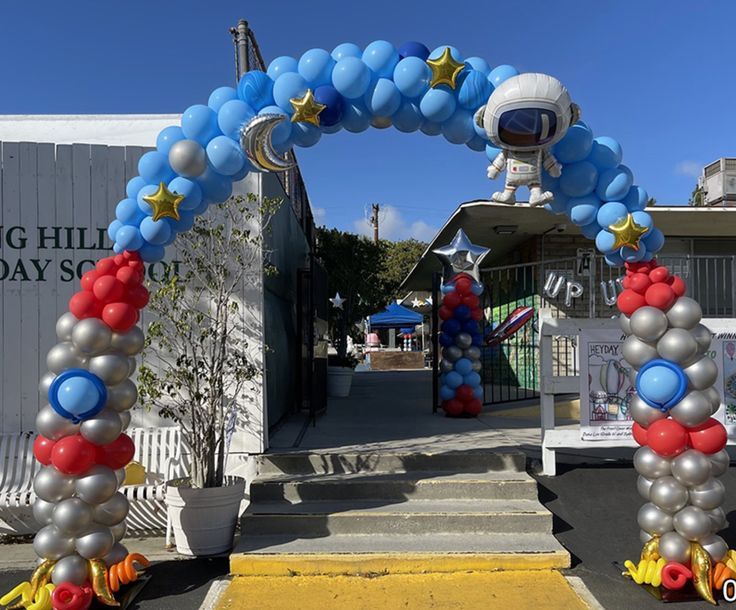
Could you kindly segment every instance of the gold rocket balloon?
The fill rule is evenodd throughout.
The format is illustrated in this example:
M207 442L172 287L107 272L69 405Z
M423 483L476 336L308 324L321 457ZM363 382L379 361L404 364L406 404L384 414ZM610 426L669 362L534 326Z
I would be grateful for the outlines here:
M30 589L28 592L28 598L34 600L39 590L44 587L50 580L52 570L56 563L56 560L44 559L44 561L36 567L30 579ZM25 608L25 600L8 607L8 610L16 610L21 608Z
M712 564L710 556L706 550L697 542L691 542L691 570L693 574L693 583L696 590L702 599L714 605L717 605L712 593L711 584L711 576Z
M648 541L644 544L640 556L640 560L657 560L661 557L658 551L659 543L659 536L654 536Z
M116 601L109 588L107 577L107 568L103 559L92 559L88 561L92 587L96 597L103 605L119 607L120 603Z

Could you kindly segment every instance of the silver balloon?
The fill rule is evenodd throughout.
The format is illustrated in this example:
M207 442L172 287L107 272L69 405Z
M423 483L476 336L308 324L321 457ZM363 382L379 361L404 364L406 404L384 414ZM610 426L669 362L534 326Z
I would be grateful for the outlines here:
M467 349L472 346L472 338L469 333L461 332L456 335L455 339L455 343L459 348L463 349Z
M116 470L115 469L114 473L116 477L118 487L122 486L124 481L125 480L126 474L125 468L121 468Z
M698 507L704 510L712 510L719 507L723 502L725 498L725 487L721 481L716 479L710 478L704 483L690 488L689 493L690 503L694 506Z
M54 468L50 466L45 466L38 471L34 478L33 489L38 497L48 502L55 503L70 497L74 494L75 488L76 478L59 472Z
M135 358L133 357L128 357L128 362L129 366L128 377L132 377L135 372L137 368L137 362Z
M77 324L78 320L71 312L66 312L58 318L55 329L57 337L59 341L71 341L73 328Z
M728 526L728 522L724 510L720 507L706 511L705 511L711 520L712 527L711 530L714 533L726 528Z
M687 393L669 412L674 420L686 427L694 427L703 423L709 419L712 413L710 400L705 394L696 390L694 390Z
M145 337L141 327L135 326L123 333L113 332L111 343L112 347L121 351L128 356L134 356L138 354L143 350Z
M52 581L55 585L59 585L65 582L70 582L75 585L80 586L88 579L88 562L77 554L75 553L62 558L54 565L52 573Z
M707 397L710 402L711 409L711 413L714 414L720 409L721 403L721 397L719 391L715 387L711 387L702 391L705 396Z
M696 327L702 318L702 310L698 302L688 297L680 296L667 312L666 315L670 327L690 330Z
M441 373L446 373L450 372L454 370L454 366L452 362L443 358L442 360L441 358L439 369Z
M471 360L479 360L481 357L481 351L479 347L475 346L472 346L464 350L463 356Z
M116 543L120 542L125 536L127 532L127 525L126 521L121 521L121 522L110 527L110 531L113 536L113 538Z
M474 372L480 373L483 369L483 365L481 361L477 360L473 360L471 363L471 367Z
M107 526L113 526L123 521L127 515L129 510L129 504L128 499L120 492L116 493L107 501L93 507L93 517L95 522Z
M650 342L656 341L668 330L668 325L667 316L659 309L649 306L645 306L637 310L631 315L630 322L631 333L643 341Z
M102 321L96 318L88 318L78 322L75 326L72 335L72 341L74 345L80 353L87 356L100 354L107 350L111 345L112 333L111 329Z
M627 362L637 369L641 368L645 364L649 361L658 357L658 353L656 348L632 335L625 340L622 347L622 354Z
M697 390L704 390L710 387L715 383L718 376L718 369L713 359L707 356L704 356L683 370L688 378L690 386Z
M378 129L385 129L391 127L392 123L392 119L389 117L375 117L371 119L371 125Z
M117 478L113 470L105 466L99 465L95 465L84 475L77 479L75 488L77 496L89 504L95 505L105 502L111 498L117 490Z
M79 424L74 424L69 420L57 414L50 405L45 405L38 413L36 417L36 428L39 434L51 440L57 441L61 438L75 434L79 431Z
M113 546L112 550L103 558L107 566L108 567L122 561L127 557L128 553L128 549L117 541Z
M272 131L281 123L287 120L284 115L272 113L264 113L249 120L243 127L241 131L240 142L241 148L245 153L250 163L259 171L268 172L284 171L295 165L292 161L282 158L274 148L272 142Z
M721 476L728 470L730 463L730 459L729 455L725 449L723 449L716 453L709 455L708 458L711 463L711 470L712 476L717 477Z
M630 324L630 318L624 314L622 312L619 316L619 322L621 327L623 331L627 336L632 334L632 330Z
M36 535L33 542L33 547L35 552L38 557L54 560L58 560L74 552L74 539L63 535L54 525L47 525L40 530Z
M463 354L462 350L456 346L450 346L443 349L442 354L444 358L452 362L454 362L461 358Z
M673 525L676 531L685 538L691 541L698 541L702 538L708 536L711 532L712 523L709 517L704 511L697 507L693 506L687 506L675 514L672 520Z
M648 447L641 447L634 453L634 467L639 474L648 478L654 479L672 474L671 473L671 467L669 459L659 456Z
M714 534L701 538L700 543L704 550L706 550L710 555L714 562L717 562L723 559L726 555L728 551L728 546L724 540L721 537Z
M51 384L57 375L51 372L46 372L41 378L39 384L39 394L44 400L48 400L48 394Z
M698 324L691 332L698 345L698 354L704 354L710 346L712 338L712 334L708 328L702 324Z
M88 367L90 372L98 376L107 385L112 386L118 384L127 379L129 370L129 364L127 356L115 354L103 354L89 359Z
M119 412L119 416L121 423L121 430L123 431L127 430L130 425L132 417L130 411Z
M58 374L70 368L86 368L86 359L79 353L71 342L63 342L57 344L48 351L46 361L48 369L52 372Z
M87 440L96 445L106 445L116 440L122 431L122 422L119 414L113 408L107 407L91 418L85 420L81 423L80 430L81 435Z
M645 504L638 510L637 521L641 529L653 535L661 535L673 529L673 516L663 511L650 502Z
M661 509L672 514L682 509L688 503L688 490L681 484L671 476L657 478L652 484L649 495L651 502Z
M665 333L657 343L657 351L662 358L678 364L685 363L697 354L698 345L690 332L684 329L678 328L672 328Z
M77 552L83 557L89 559L100 559L107 555L112 549L115 542L114 538L109 528L105 526L94 526L78 537L73 541Z
M47 525L52 523L52 514L56 505L55 503L46 501L40 498L36 498L32 505L32 510L35 520L41 525Z
M78 498L69 498L58 503L53 512L53 522L62 534L71 537L77 536L88 528L92 522L92 507L88 504Z
M135 403L138 395L135 383L131 379L126 379L121 383L107 388L107 397L106 406L110 407L119 412L130 409Z
M650 490L652 485L654 481L653 480L640 475L637 479L637 490L642 497L646 500L650 500Z
M691 542L676 532L667 532L659 539L658 551L663 558L669 562L687 563L690 558Z
M171 168L180 175L189 178L194 178L199 176L206 170L207 166L206 156L204 148L197 142L193 140L185 139L177 142L172 145L170 149L168 158Z
M690 449L673 458L671 466L673 476L682 484L688 487L693 487L705 483L711 475L711 469L710 462L704 454L696 450Z
M642 544L646 544L649 540L653 538L653 536L647 532L643 530L640 530L639 537Z
M646 428L654 422L667 417L667 414L656 408L653 408L637 395L633 395L629 405L629 410L634 421Z

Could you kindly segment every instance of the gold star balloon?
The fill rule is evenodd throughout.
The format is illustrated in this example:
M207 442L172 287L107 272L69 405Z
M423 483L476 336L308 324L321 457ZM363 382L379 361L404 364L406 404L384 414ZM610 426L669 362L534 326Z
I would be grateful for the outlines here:
M614 234L615 238L614 249L618 249L621 247L629 247L639 251L639 245L641 238L650 229L639 225L634 221L632 214L629 213L626 218L616 223L609 226L609 230Z
M158 189L153 195L144 196L143 199L153 208L152 219L155 221L167 217L176 220L180 219L178 208L185 196L169 191L164 183L160 182Z
M315 101L313 93L311 89L307 89L306 93L303 97L289 99L294 110L294 114L291 118L291 122L307 122L320 127L320 122L319 115L327 106Z
M452 56L449 47L446 47L441 56L435 59L428 59L426 63L430 66L432 73L432 77L429 85L434 88L440 85L445 84L455 90L457 78L464 68L464 63L457 62Z

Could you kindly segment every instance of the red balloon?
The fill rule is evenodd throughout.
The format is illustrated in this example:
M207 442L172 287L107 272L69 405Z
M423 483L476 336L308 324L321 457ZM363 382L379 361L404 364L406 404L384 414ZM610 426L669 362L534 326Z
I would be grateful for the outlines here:
M84 273L80 281L80 285L83 290L88 291L92 291L94 283L97 279L99 277L99 273L94 269L88 271Z
M643 427L638 423L634 422L632 426L632 434L635 440L639 445L643 446L647 445L647 429Z
M483 318L483 310L478 308L479 309L472 309L470 315L471 319L478 321L482 320Z
M128 263L135 262L141 263L141 259L140 254L136 251L129 251L125 250L123 253L123 257L130 262Z
M649 276L643 273L636 273L630 277L630 288L636 292L643 295L652 284Z
M473 416L476 416L480 414L482 410L482 403L480 399L474 399L466 404L464 410L467 413Z
M619 310L626 315L630 316L638 309L646 305L646 301L644 297L630 289L624 289L619 295L617 299L617 305Z
M445 320L449 319L453 317L453 313L450 309L443 305L439 308L438 313L440 319Z
M140 271L136 268L130 266L126 266L119 269L116 274L116 278L127 288L132 288L138 285L142 282L142 277Z
M33 449L34 455L37 461L44 465L48 465L51 463L52 453L55 444L55 441L49 439L39 434L34 441Z
M113 260L116 266L120 267L126 264L126 260L123 254L118 254L113 257Z
M69 309L74 316L79 320L93 317L99 317L101 312L102 304L97 300L92 292L84 291L79 291L72 296L69 302Z
M664 310L669 309L674 303L676 296L672 288L665 283L658 283L650 286L645 293L646 304Z
M56 469L65 474L74 475L83 474L95 464L97 455L94 445L78 434L69 436L65 437L56 442L53 448L51 456L51 462Z
M622 280L622 287L625 289L631 288L631 281L629 275L626 275Z
M712 454L718 452L726 446L727 440L727 433L725 427L715 419L711 418L699 426L688 429L690 445L695 449L705 454Z
M467 404L473 400L474 396L473 392L473 388L466 384L464 384L459 386L456 390L455 398L461 402Z
M125 287L123 283L114 276L106 275L98 278L94 283L93 288L93 293L98 300L106 304L120 301L124 297L125 291Z
M663 457L673 457L680 454L688 448L688 434L686 429L680 424L674 420L669 418L656 421L647 428L647 444L654 452Z
M686 284L679 276L675 276L670 279L669 285L677 297L686 295Z
M115 470L123 467L131 461L135 452L135 448L133 442L130 437L122 432L117 439L110 444L102 446L104 453L103 464Z
M649 276L650 280L654 283L659 283L667 281L669 277L669 272L667 268L663 266L656 268L649 272Z
M464 406L461 402L456 399L450 399L442 402L442 407L448 416L456 417L460 415L464 410Z
M111 303L105 306L102 312L102 320L113 330L117 332L125 332L134 326L138 319L138 313L135 307L128 303L117 302Z
M470 280L464 277L463 277L456 280L454 284L456 290L459 295L464 296L472 294L472 284Z
M463 296L462 303L471 309L471 310L479 307L480 303L479 297L473 294Z
M461 302L461 296L455 291L448 293L444 295L442 303L447 307L453 311Z
M99 274L100 275L114 275L117 269L117 266L114 261L114 257L108 257L101 259L97 262L95 267Z
M127 302L137 309L141 309L145 307L149 300L149 293L145 286L139 284L129 289L125 298Z

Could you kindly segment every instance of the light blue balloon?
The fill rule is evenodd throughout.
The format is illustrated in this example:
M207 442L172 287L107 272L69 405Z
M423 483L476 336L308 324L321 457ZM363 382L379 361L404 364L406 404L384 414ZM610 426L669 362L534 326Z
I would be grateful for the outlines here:
M457 144L465 144L471 140L475 134L473 127L473 117L470 111L458 108L453 115L442 124L442 132L444 136L450 143Z
M191 229L193 225L195 217L196 216L193 211L183 211L179 213L180 219L178 220L167 218L165 219L170 225L173 231L177 233L185 232Z
M123 223L116 219L109 224L107 231L107 234L110 240L114 241L116 232L123 226Z
M475 111L481 106L486 103L493 90L493 86L488 80L484 73L476 70L471 70L462 74L459 80L460 84L458 92L458 104L463 107L470 110Z
M138 166L138 174L148 183L169 182L176 174L170 166L168 162L168 156L157 150L147 152L139 159Z
M178 126L170 126L165 128L158 134L156 144L157 150L166 155L168 155L170 149L173 144L185 138L182 129ZM129 194L133 198L136 194Z
M502 151L498 148L488 143L485 148L486 155L489 161L493 162L495 159Z
M463 383L473 388L479 387L481 383L481 379L480 375L476 372L472 372L463 376Z
M217 172L226 176L231 176L242 169L246 160L245 156L238 143L226 136L219 136L212 139L208 144L206 150L207 159L212 168Z
M679 393L681 383L680 378L674 370L664 366L653 366L641 372L637 375L637 385L642 394L650 401L655 403L664 404L670 401Z
M320 140L322 133L319 128L311 124L303 122L293 123L292 132L292 141L296 146L305 147L310 147L316 144Z
M443 400L451 400L455 398L456 393L454 389L446 385L441 385L440 390L440 398Z
M382 117L390 117L397 111L401 103L401 95L395 84L389 78L379 78L376 82L369 87L364 97L364 102L367 110L375 116Z
M271 114L278 114L283 115L286 119L279 124L272 130L271 137L272 143L275 145L281 144L289 140L292 132L292 124L289 118L289 114L278 106L273 105L262 108L259 112L258 115Z
M162 245L168 242L171 235L171 228L165 219L154 221L151 216L147 216L142 220L140 227L140 232L143 238L149 243L157 245Z
M473 137L466 144L470 149L479 152L485 151L485 147L487 141L476 134L475 133Z
M114 243L113 246L113 252L116 254L121 254L124 252L124 248L119 244L118 243Z
M256 112L262 108L274 104L273 91L274 81L265 73L259 70L253 70L243 75L240 80L238 86L238 96L245 102Z
M333 68L336 62L326 50L317 48L309 50L302 55L298 64L298 72L307 82L313 90L320 86L331 84L331 77Z
M137 176L128 181L126 188L126 193L129 198L136 199L140 189L146 186L147 182L140 176Z
M453 284L444 284L441 286L441 290L442 294L448 294L452 292L454 292L455 288Z
M639 211L644 210L647 206L648 200L649 198L647 192L641 187L633 184L628 193L622 202L625 204L630 212Z
M238 92L232 87L223 86L216 89L210 94L208 101L208 106L217 113L223 104L231 100L238 99Z
M465 63L473 69L478 71L482 73L486 76L491 72L491 68L487 61L482 58L478 57L470 57L465 60Z
M588 239L593 240L595 239L597 235L602 229L600 225L595 221L586 225L580 227L581 234Z
M290 102L291 98L301 98L306 94L308 87L306 80L298 73L294 72L288 72L281 75L275 80L273 90L273 96L276 104L288 113L293 113L293 108Z
M139 208L144 214L148 215L152 215L153 211L149 203L144 200L144 197L154 195L157 191L159 187L156 185L146 185L139 190L136 200Z
M165 255L165 250L163 246L151 244L145 244L139 251L140 256L144 262L151 263L157 262L163 259Z
M600 174L596 188L596 192L601 199L605 201L620 201L626 197L633 183L633 175L629 168L623 165L620 165L615 168L606 170Z
M181 119L181 124L182 130L187 139L195 140L204 146L214 137L220 133L217 123L217 113L209 107L204 105L193 105L186 109Z
M117 204L115 214L117 219L122 225L138 226L145 215L141 209L140 209L136 200L129 198L127 198L122 200Z
M168 188L171 192L185 196L179 205L179 210L192 210L196 208L201 204L202 198L202 194L200 186L194 181L190 179L182 177L176 177L168 184Z
M484 391L482 386L478 386L478 387L473 388L473 395L475 399L482 400L484 399Z
M274 81L283 74L290 72L298 73L298 63L295 58L288 56L279 56L270 63L267 70L267 75Z
M474 295L479 296L483 294L484 290L484 286L482 283L478 282L473 282L471 286L471 291Z
M600 170L605 170L617 167L621 162L623 154L622 147L615 139L606 136L602 136L594 139L588 159Z
M135 251L141 248L144 242L139 230L138 227L128 225L124 225L116 232L115 239L116 243L120 245L124 250Z
M362 60L377 77L390 79L393 75L394 70L400 59L399 54L395 47L391 43L381 40L370 43L364 50L362 56Z
M433 136L438 136L441 132L441 125L442 124L427 120L424 120L420 128L421 132L426 135Z
M246 177L250 172L254 171L253 167L247 159L245 159L243 166L240 170L231 176L229 177L233 183L240 181Z
M560 163L567 164L578 162L586 159L592 150L593 144L593 133L585 124L579 123L572 126L561 140L554 147L554 154Z
M76 416L82 415L94 409L98 404L101 397L100 392L92 380L79 376L80 377L73 376L62 382L58 388L57 399L60 406L71 415Z
M464 376L469 374L469 373L473 372L471 359L463 358L459 358L454 364L454 370L459 374Z
M430 52L428 59L436 59L440 58L445 51L446 48L449 48L451 55L454 60L458 62L463 63L463 56L456 47L449 45L441 45Z
M609 228L610 226L619 222L627 217L629 212L625 205L619 202L607 202L602 205L597 216L597 221L603 228Z
M199 185L202 192L203 201L205 201L209 204L218 204L227 200L232 195L232 182L230 178L217 173L213 169L208 167L203 174L198 177L195 181Z
M563 167L562 174L560 178L560 190L570 197L581 197L589 194L593 192L598 181L598 172L595 166L591 163L587 161L581 161Z
M641 261L647 252L646 246L642 240L639 244L639 248L638 250L628 247L622 247L620 250L620 254L622 258L625 262L632 263Z
M328 126L320 125L320 129L323 134L332 134L337 133L343 129L342 123L338 123Z
M595 239L595 243L598 250L604 254L608 254L612 253L615 249L615 236L607 230L600 230Z
M365 131L370 127L371 115L362 102L357 101L353 103L346 103L343 114L342 123L345 129L352 133L359 133Z
M401 132L408 133L418 130L421 125L423 119L418 105L414 102L410 100L403 100L398 110L392 117L394 127Z
M590 224L595 221L601 202L595 195L590 194L580 197L573 197L569 199L567 207L567 213L573 223L580 227Z
M362 58L362 51L360 47L353 43L342 43L334 48L331 54L332 58L337 62L347 57L351 57Z
M544 206L547 211L557 215L566 214L567 210L567 205L569 201L569 197L560 191L557 190L552 191L554 197L552 201L548 203Z
M456 100L452 92L448 90L439 88L429 89L421 99L420 105L420 109L425 118L430 121L436 123L441 123L448 119L455 111L457 104Z
M659 252L662 248L665 242L665 237L662 231L656 228L653 228L644 236L643 241L646 247L647 253L651 253L653 254Z
M488 79L496 88L506 80L520 73L512 66L508 65L500 65L491 70L491 71L488 75Z
M616 250L618 251L610 253L604 255L605 260L607 264L611 267L621 267L625 264L621 256L620 251Z
M454 389L458 388L459 386L463 384L463 377L458 373L454 371L449 371L446 375L445 381L447 386Z
M632 213L632 218L635 223L648 229L652 229L654 225L651 215L646 212L642 211L637 211Z
M407 57L398 62L393 74L393 79L396 86L402 95L409 98L416 98L421 96L429 89L431 78L431 70L426 62L417 57Z
M348 56L338 61L334 67L332 73L332 81L333 85L338 92L346 98L351 100L361 98L366 92L371 82L371 72L367 65L359 58Z
M245 102L239 99L226 102L220 109L217 115L217 119L219 127L223 134L234 141L239 141L242 127L251 119L255 116L255 112L251 106Z

